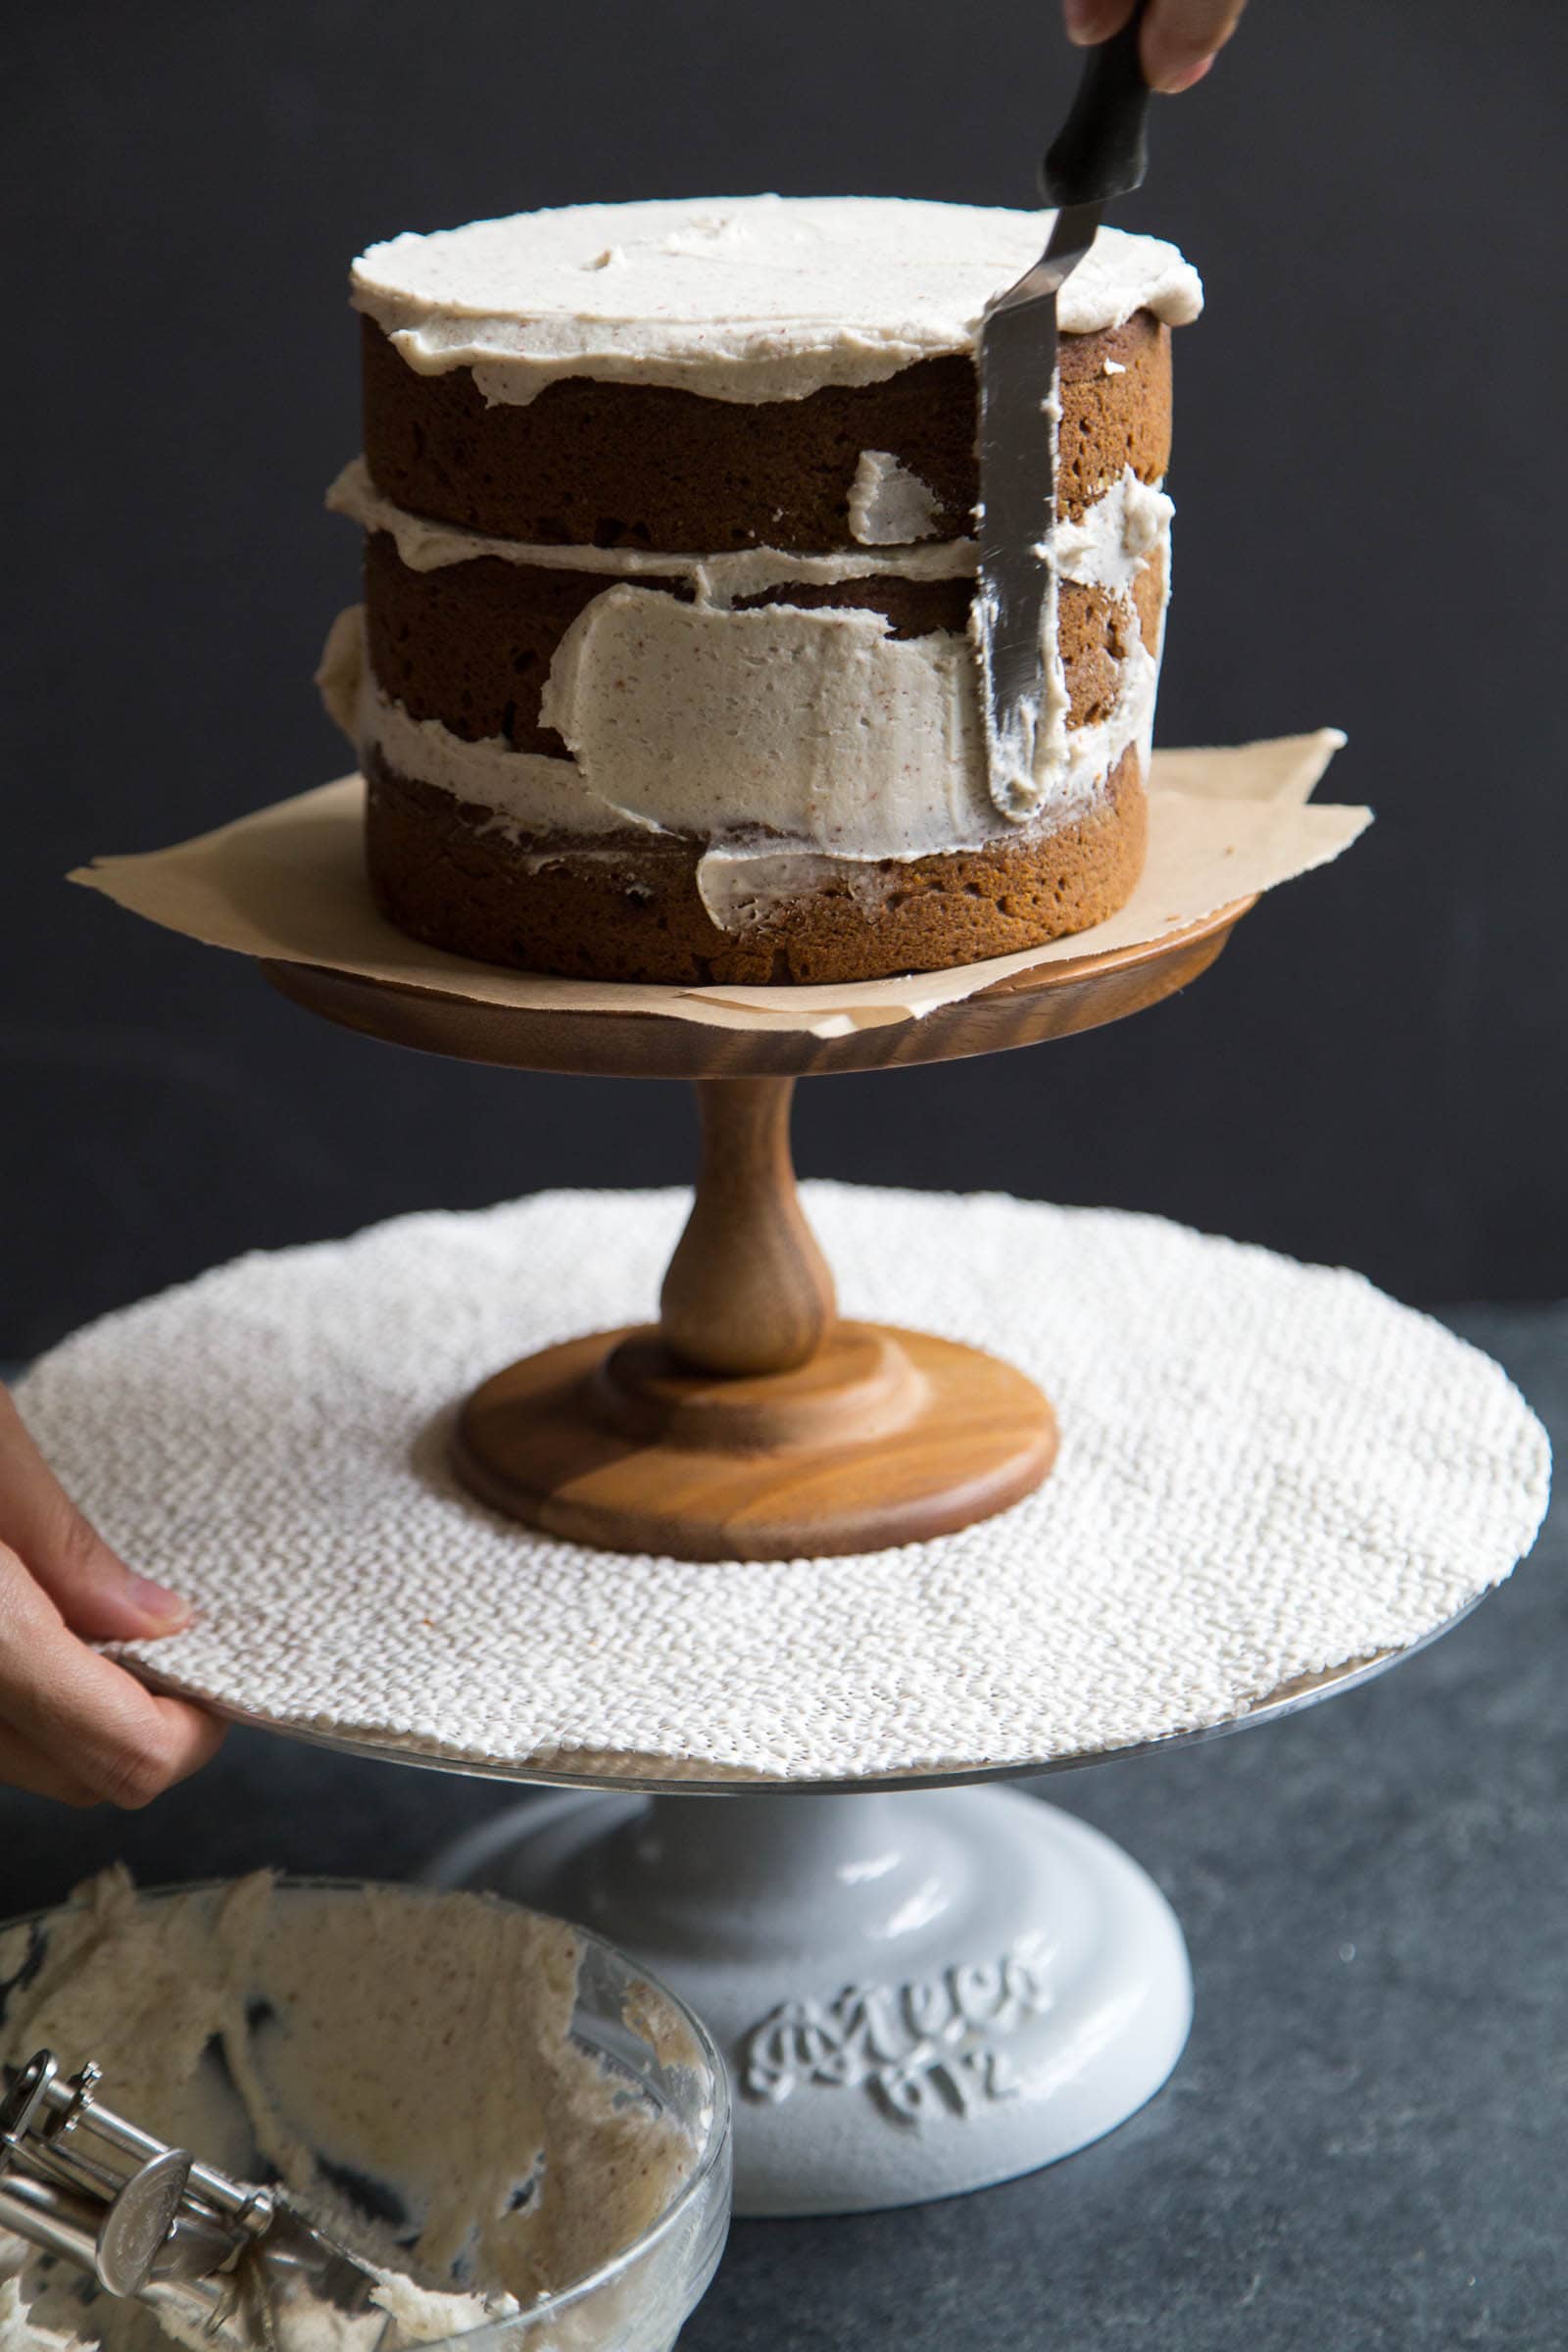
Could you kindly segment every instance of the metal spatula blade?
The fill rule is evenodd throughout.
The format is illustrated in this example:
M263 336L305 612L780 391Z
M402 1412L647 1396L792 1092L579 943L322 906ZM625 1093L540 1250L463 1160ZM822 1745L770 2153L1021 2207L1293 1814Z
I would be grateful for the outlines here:
M1149 96L1137 53L1146 0L1139 1L1126 27L1089 53L1072 112L1046 159L1041 180L1048 201L1057 207L1045 253L1028 272L988 307L980 336L980 516L977 608L990 786L996 805L1011 815L1026 816L1038 798L1036 750L1041 733L1065 715L1051 709L1055 575L1057 296L1092 245L1107 202L1140 186L1147 171L1146 128Z

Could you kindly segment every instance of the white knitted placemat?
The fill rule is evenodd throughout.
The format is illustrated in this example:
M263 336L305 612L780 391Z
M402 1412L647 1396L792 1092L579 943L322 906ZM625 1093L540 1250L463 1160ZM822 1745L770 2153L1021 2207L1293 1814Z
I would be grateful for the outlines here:
M688 1206L685 1193L552 1193L481 1213L414 1215L334 1244L249 1256L80 1331L37 1365L22 1387L22 1410L74 1495L123 1555L199 1602L194 1630L142 1652L161 1674L226 1706L296 1729L398 1740L435 1756L628 1774L713 1772L818 1778L1035 1763L1217 1724L1291 1679L1411 1642L1507 1574L1535 1538L1548 1494L1545 1432L1493 1361L1358 1278L1130 1214L814 1184L807 1206L839 1276L844 1309L986 1345L1035 1375L1056 1404L1062 1444L1055 1473L1024 1505L956 1536L877 1554L813 1562L702 1565L611 1554L531 1535L468 1499L444 1468L443 1424L466 1388L515 1355L578 1332L653 1316L661 1274Z

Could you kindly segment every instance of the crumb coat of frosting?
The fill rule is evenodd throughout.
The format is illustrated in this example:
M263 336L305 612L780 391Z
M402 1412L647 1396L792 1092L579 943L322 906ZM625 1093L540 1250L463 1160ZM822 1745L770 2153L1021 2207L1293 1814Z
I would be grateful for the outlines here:
M394 771L442 789L520 841L588 844L640 834L687 836L706 843L698 885L723 929L757 919L760 896L860 866L1012 839L1032 822L1057 827L1090 809L1126 748L1149 749L1159 659L1136 635L1118 666L1113 708L1095 725L1062 729L1061 755L1038 803L1003 808L990 792L971 644L950 630L899 640L877 612L859 608L733 607L728 600L754 583L724 576L726 563L802 567L810 560L767 551L685 561L693 566L694 603L639 582L645 562L675 571L682 560L595 550L623 573L583 609L555 652L540 715L564 738L569 758L517 751L501 738L463 739L435 719L416 717L381 688L367 658L362 611L355 607L335 623L318 675L328 710L364 755L373 751ZM1062 537L1061 576L1129 600L1142 567L1155 562L1168 585L1171 501L1128 472ZM912 571L937 548L887 550L890 565ZM943 551L972 568L973 542L956 542ZM439 549L448 562L475 552L471 545ZM336 507L354 514L363 501L333 494ZM850 567L864 572L873 559L867 550Z

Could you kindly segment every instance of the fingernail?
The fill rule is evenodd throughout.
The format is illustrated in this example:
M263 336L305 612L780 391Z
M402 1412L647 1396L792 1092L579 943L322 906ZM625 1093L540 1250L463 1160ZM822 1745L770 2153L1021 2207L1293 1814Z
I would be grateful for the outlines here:
M1194 65L1180 69L1161 76L1155 86L1162 94L1171 95L1183 94L1193 88L1208 74L1215 62L1215 55L1211 54Z
M167 1631L180 1630L191 1621L193 1614L190 1604L180 1596L154 1581L132 1574L127 1580L127 1598L155 1624Z
M1097 41L1106 13L1105 0L1064 0L1065 24L1069 39L1083 46Z

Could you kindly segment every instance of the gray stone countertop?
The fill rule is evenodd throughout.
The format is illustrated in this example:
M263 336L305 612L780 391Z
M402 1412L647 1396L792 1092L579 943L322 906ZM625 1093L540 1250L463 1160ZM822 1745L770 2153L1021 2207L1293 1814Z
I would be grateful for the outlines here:
M720 2277L682 2339L683 2352L1561 2352L1568 2336L1568 1596L1563 1512L1555 1512L1528 1567L1446 1639L1378 1683L1252 1735L1054 1780L1041 1792L1108 1831L1152 1870L1180 1913L1195 1963L1199 2001L1192 2043L1167 2089L1118 2132L1061 2165L1004 2187L923 2209L835 2221L737 2224ZM210 1771L140 1815L74 1814L0 1790L0 1917L59 1899L83 1875L122 1858L145 1885L274 1865L297 1871L409 1875L447 1838L517 1798L495 1785L345 1760L259 1735L235 1734ZM1568 1426L1568 1308L1471 1308L1447 1318L1505 1363L1560 1442Z

